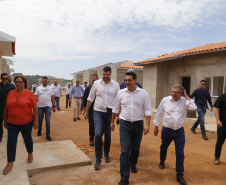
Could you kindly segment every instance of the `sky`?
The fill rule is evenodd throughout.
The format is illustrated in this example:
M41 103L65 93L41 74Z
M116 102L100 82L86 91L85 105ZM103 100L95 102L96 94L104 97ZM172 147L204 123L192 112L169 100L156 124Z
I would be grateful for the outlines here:
M0 0L0 31L8 34L16 38L16 55L13 57L5 57L14 61L14 66L10 66L18 73L22 73L25 75L51 75L59 78L72 79L72 74L76 72L108 63L129 60L136 62L166 54L207 44L226 41L226 0Z

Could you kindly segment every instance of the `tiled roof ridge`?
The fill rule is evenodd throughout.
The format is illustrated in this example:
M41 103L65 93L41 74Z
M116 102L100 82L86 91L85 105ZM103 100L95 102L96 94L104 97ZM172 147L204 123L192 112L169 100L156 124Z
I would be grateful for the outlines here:
M128 68L139 69L143 69L143 66L136 66L133 64L135 63L129 60L127 60L125 61L118 66L120 68Z
M135 65L138 64L150 62L152 62L156 61L169 59L176 58L182 55L193 54L211 51L223 49L226 49L226 41L222 42L216 43L211 43L196 47L190 49L186 49L181 51L174 52L169 54L164 54L160 56L157 57L144 60L134 63Z

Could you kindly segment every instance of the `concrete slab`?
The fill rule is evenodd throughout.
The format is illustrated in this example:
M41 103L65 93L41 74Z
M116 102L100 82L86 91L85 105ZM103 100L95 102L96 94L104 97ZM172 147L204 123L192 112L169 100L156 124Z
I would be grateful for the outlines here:
M6 149L7 137L4 133L3 141L0 145L0 185L29 185L28 174L43 171L54 169L85 165L91 163L91 159L84 154L81 150L76 148L76 146L71 140L51 142L39 143L34 143L34 159L33 163L27 164L27 154L25 146L23 142L23 138L20 134L18 138L16 162L15 160L13 170L7 175L3 175L2 172L4 168L7 163L7 156Z

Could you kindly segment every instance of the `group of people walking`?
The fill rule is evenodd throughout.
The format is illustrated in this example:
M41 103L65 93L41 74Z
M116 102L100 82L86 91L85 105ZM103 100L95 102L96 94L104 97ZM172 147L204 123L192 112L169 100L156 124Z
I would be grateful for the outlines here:
M111 68L107 66L103 67L102 79L98 79L98 75L92 74L92 84L84 87L80 86L78 79L72 88L69 83L66 89L66 108L71 107L72 99L74 104L73 121L80 120L79 114L82 109L84 118L89 120L89 134L90 146L95 146L95 153L96 159L94 165L95 171L100 169L103 156L106 163L110 162L111 131L115 131L115 119L117 119L117 124L120 124L120 143L121 147L120 166L121 179L118 185L125 185L129 184L130 172L137 173L136 165L139 157L142 136L148 134L150 130L151 113L151 102L148 94L136 81L137 77L135 72L129 71L125 73L125 81L121 86L111 78ZM46 126L46 139L51 141L50 132L50 117L52 111L60 110L59 99L62 95L61 89L57 82L48 87L48 77L42 77L42 86L37 87L35 93L27 89L27 81L25 77L21 75L14 78L15 85L8 82L8 74L2 72L0 87L0 119L1 123L0 132L0 143L3 135L2 123L8 131L7 150L7 159L8 163L3 171L4 175L8 174L12 168L15 160L17 138L20 131L23 137L28 154L27 163L33 162L33 143L31 135L32 126L38 130L38 136L40 136L42 131L42 122L45 114ZM167 150L172 141L175 141L177 181L183 185L187 184L183 177L184 175L184 157L185 135L183 126L186 118L187 110L197 110L199 117L190 130L196 135L195 129L200 124L203 139L207 141L204 124L204 117L207 107L207 100L213 112L213 107L210 95L208 91L205 87L206 83L205 80L200 80L200 87L194 90L190 97L187 94L185 89L180 85L174 85L171 90L171 95L162 99L157 110L154 121L154 135L157 136L159 131L159 126L163 116L163 125L161 133L162 143L160 147L160 159L159 168L164 170ZM219 164L222 146L225 140L226 135L226 131L225 127L226 123L226 94L222 94L217 100L214 105L216 109L217 130L218 136L215 151L215 157L214 164ZM105 146L102 152L102 145ZM195 101L191 100L195 96ZM145 116L145 124L143 122ZM102 139L104 134L104 142Z

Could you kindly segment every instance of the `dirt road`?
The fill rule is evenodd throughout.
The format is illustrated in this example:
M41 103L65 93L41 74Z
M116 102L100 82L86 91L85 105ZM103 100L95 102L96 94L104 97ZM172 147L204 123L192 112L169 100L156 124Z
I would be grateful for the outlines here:
M120 154L120 150L119 126L116 126L116 130L112 134L112 141L110 154L111 160L110 164L102 161L102 165L99 171L94 170L93 166L95 159L94 147L89 147L88 125L88 121L84 120L83 115L81 121L73 122L73 108L65 109L65 95L60 99L61 111L52 114L51 121L51 136L54 141L71 140L76 144L85 144L94 151L86 153L92 160L92 164L90 165L79 167L73 167L65 169L49 171L33 175L30 179L30 184L33 185L110 185L117 185L120 180L119 162ZM223 146L221 160L221 164L217 166L213 164L215 143L216 143L216 134L206 133L210 140L206 141L201 138L201 132L197 129L198 135L191 134L190 128L194 122L186 121L185 126L186 143L185 146L185 170L184 177L189 185L222 185L226 184L226 146ZM159 162L159 156L161 140L160 134L156 137L153 133L153 123L151 120L151 130L149 134L143 137L137 166L138 170L138 174L131 174L129 181L131 185L140 185L144 184L157 185L169 185L180 184L176 181L175 158L175 152L174 143L172 143L168 150L168 155L165 163L166 167L164 170L160 170L158 166ZM43 125L43 135L33 142L50 142L45 139L45 126ZM37 136L37 131L33 131L33 135ZM154 113L152 119L154 118Z

